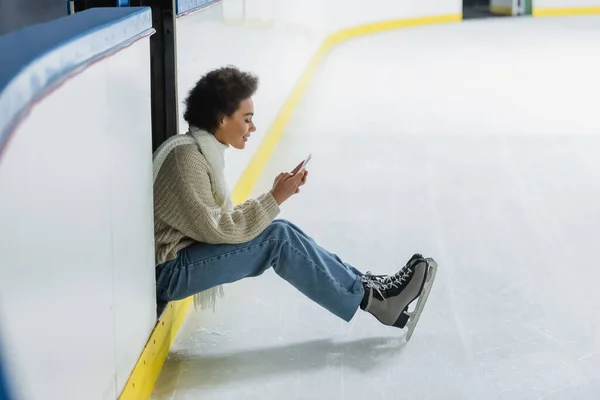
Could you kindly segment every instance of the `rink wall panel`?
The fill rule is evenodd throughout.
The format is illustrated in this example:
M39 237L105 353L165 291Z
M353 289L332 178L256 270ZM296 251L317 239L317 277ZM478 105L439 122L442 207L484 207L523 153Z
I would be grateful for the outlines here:
M115 8L90 10L0 37L0 50L5 56L0 74L0 228L0 310L3 341L8 371L18 399L104 400L115 399L125 384L156 322L153 243L149 36L153 34L150 8Z

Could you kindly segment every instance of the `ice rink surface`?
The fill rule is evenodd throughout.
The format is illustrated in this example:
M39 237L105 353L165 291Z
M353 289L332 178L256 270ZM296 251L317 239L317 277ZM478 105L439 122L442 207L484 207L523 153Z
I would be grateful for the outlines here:
M351 323L344 323L300 294L271 270L260 277L229 285L215 312L190 313L170 353L152 399L318 399L563 400L600 398L600 163L600 17L576 17L551 19L498 19L400 30L352 40L335 49L326 59L291 120L253 194L269 190L275 176L299 163L310 151L313 155L308 182L302 192L285 204L281 217L295 222L322 245L365 272L395 273L415 251L435 258L439 264L438 276L412 341L404 343L405 332L383 326L360 309ZM268 127L259 127L252 140Z

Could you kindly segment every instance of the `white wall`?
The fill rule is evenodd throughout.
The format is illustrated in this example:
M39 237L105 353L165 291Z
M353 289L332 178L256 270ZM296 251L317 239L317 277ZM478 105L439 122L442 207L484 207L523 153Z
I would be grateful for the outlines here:
M433 0L429 1L409 0L405 1L389 0L375 0L368 2L360 0L331 0L333 1L321 2L325 5L326 21L330 26L330 33L345 28L367 23L396 19L452 14L462 14L462 0ZM309 0L315 5L321 3L319 0ZM336 17L342 17L338 20Z
M309 27L323 34L330 34L341 29L369 23L397 19L449 14L462 14L462 0L432 0L428 1L408 0L404 1L390 0L372 0L368 2L361 0L307 0L303 1L283 0L245 0L248 18L268 19L272 18L280 22Z
M367 23L397 19L462 13L462 0L433 0L425 2L417 0L372 0L368 3L362 0L224 0L210 7L177 20L178 84L180 107L180 132L185 133L187 126L182 117L184 110L183 100L196 81L209 70L228 64L234 64L243 69L252 71L259 75L261 82L255 101L257 131L253 136L244 151L230 150L227 155L226 176L232 188L256 150L262 137L270 126L291 89L303 72L307 63L328 35L343 29ZM281 167L294 167L294 161L288 166Z
M156 321L153 243L149 42L147 37L107 59L93 65L61 86L36 106L15 132L0 162L0 246L2 257L0 284L0 311L5 354L18 391L25 400L114 400L125 383Z
M600 7L600 0L533 0L533 8L567 8L590 7Z

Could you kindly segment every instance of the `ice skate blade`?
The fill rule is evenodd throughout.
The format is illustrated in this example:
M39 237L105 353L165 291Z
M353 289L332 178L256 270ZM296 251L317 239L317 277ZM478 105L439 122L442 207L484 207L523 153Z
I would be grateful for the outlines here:
M427 277L421 293L418 299L416 307L414 311L409 314L409 320L406 325L408 329L405 339L407 343L411 338L422 312L424 308L433 284L434 280L436 276L438 266L436 262L431 258L426 258L429 266Z

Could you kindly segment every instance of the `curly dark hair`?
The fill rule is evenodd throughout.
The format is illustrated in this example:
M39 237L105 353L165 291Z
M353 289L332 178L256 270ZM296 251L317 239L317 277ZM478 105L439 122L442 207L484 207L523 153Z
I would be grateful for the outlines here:
M240 103L254 94L258 86L258 77L248 72L244 72L233 66L226 66L209 72L200 79L190 91L185 101L186 109L183 117L189 124L214 134L223 116L231 116L238 108Z

